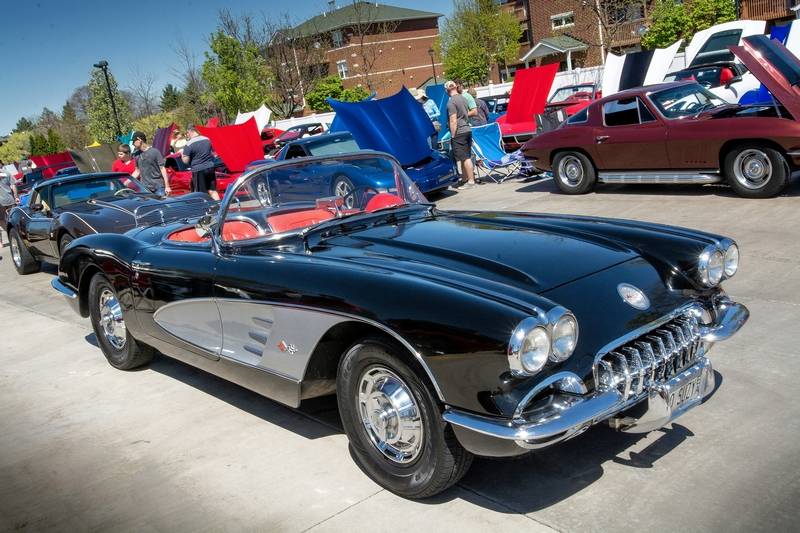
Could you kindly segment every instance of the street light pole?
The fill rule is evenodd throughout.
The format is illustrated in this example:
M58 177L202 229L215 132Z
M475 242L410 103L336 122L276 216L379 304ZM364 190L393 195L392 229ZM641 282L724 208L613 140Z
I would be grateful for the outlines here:
M434 80L434 84L438 84L438 82L436 74L434 58L434 52L433 48L429 48L428 52L431 58L431 62Z
M116 125L116 132L118 137L122 136L121 126L115 102L108 75L108 61L102 60L92 66L96 68L101 69L104 75L106 85Z

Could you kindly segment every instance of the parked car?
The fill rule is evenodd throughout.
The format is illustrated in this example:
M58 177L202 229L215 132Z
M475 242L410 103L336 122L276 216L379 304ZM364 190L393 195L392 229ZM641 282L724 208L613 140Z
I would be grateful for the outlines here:
M459 481L475 456L511 457L571 439L601 421L626 432L655 431L703 401L716 387L708 352L713 343L731 337L748 319L748 309L727 297L720 284L738 270L739 250L731 239L691 230L645 223L585 217L474 211L446 212L427 202L393 157L376 151L279 161L244 174L229 190L218 215L131 230L123 235L91 235L74 241L63 254L54 286L81 316L90 318L102 352L113 367L127 370L147 364L157 350L292 407L314 397L336 394L342 423L354 457L364 472L386 489L411 499L432 496ZM387 182L385 190L354 189L348 198L329 197L283 203L270 187L280 176L310 175L325 167L360 167Z
M602 97L602 94L596 84L592 83L579 84L561 87L554 92L549 98L545 107L545 113L549 113L560 110L564 110L566 116L569 117L579 112L586 107L592 102Z
M734 47L734 51L756 77L770 89L781 105L742 106L726 103L695 82L676 82L624 91L602 99L570 118L564 126L536 137L523 146L524 154L542 171L552 171L560 191L570 194L587 193L599 183L727 183L741 196L759 198L778 195L789 182L792 171L800 168L800 124L795 117L800 117L800 61L780 44L763 36L746 37L744 47Z
M284 146L275 156L276 161L305 157L358 152L360 148L349 132L336 132L293 141ZM407 174L422 192L429 194L445 189L458 180L451 160L437 151L432 150L429 158L413 165L404 165L403 167ZM344 196L357 187L378 186L377 178L368 174L353 173L352 176L326 174L324 180L320 175L315 182L319 187L313 189L313 194L319 194L328 191L333 195Z
M282 133L275 138L274 143L274 148L280 148L289 142L298 139L321 134L328 131L329 127L327 124L319 122L311 122L289 127Z
M143 190L136 180L123 173L103 173L73 175L42 181L34 185L26 201L9 212L5 229L10 239L12 260L19 274L29 274L39 270L42 261L57 262L62 252L73 240L82 236L101 232L122 233L148 220L148 216L167 219L173 216L193 216L205 213L213 204L208 194L196 193L185 197L183 202L163 201L157 196Z
M265 155L271 152L275 147L275 143L277 138L286 131L278 128L270 127L266 127L262 129L262 130L260 135Z
M482 97L481 98L487 105L489 112L488 120L490 123L496 121L501 116L506 113L510 96L507 93L503 95L499 95Z
M742 64L731 61L717 62L719 63L691 66L669 74L665 77L664 82L679 81L695 81L727 102L737 103L747 89L740 87L743 77L748 71Z

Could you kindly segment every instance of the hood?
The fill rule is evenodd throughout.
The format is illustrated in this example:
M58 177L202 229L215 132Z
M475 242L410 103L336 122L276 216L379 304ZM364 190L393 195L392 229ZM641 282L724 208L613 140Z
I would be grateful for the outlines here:
M332 106L341 125L352 134L360 148L390 153L403 165L411 165L429 157L431 150L427 140L436 132L426 112L404 86L399 92L386 98L349 103L327 98L328 103Z
M235 124L237 125L246 123L250 118L254 118L259 132L263 130L269 122L271 115L271 111L263 104L255 111L243 113L239 112L235 120Z
M545 66L516 70L507 110L505 122L510 123L530 123L535 115L543 112L559 66L557 62Z
M740 45L743 38L753 35L764 34L766 27L766 21L738 20L716 25L696 33L685 50L685 66L694 66L723 61L734 60L729 51L729 46Z
M255 118L252 117L242 124L230 126L212 127L197 126L198 131L210 140L214 151L219 155L230 172L242 172L251 161L262 159L264 154L260 136L260 131L257 126Z
M757 35L745 38L743 46L732 46L731 50L751 72L789 112L796 120L800 120L800 60L795 56L780 42L770 39L764 35Z
M487 212L476 214L450 214L392 225L377 226L326 241L330 246L314 251L315 255L330 255L372 266L377 266L435 280L440 283L494 289L519 299L522 294L543 292L635 258L637 254L628 248L611 245L599 239L576 237L575 232L561 231L552 227L538 227L530 219L502 213Z
M429 99L435 102L440 112L440 123L443 123L447 115L446 107L449 100L449 96L444 88L444 84L442 82L441 84L429 85L425 87L425 92ZM437 138L441 141L448 131L448 127L441 127Z
M622 55L608 54L603 74L602 85L602 95L605 97L627 89L662 83L670 68L683 41L679 40L668 48L634 52Z
M176 123L171 123L169 126L157 129L154 135L151 145L152 147L157 149L161 154L167 156L170 152L170 143L173 131L176 127Z
M155 200L154 196L147 195L145 196L134 196L126 198L105 199L101 200L84 202L68 206L68 213L76 215L91 225L94 229L100 233L111 231L118 233L126 231L136 226L134 211L140 206L151 203Z

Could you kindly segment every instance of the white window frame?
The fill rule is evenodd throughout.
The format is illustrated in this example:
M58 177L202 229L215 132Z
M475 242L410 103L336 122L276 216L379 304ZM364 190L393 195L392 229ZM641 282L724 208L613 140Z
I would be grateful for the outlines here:
M340 30L333 30L331 33L333 48L341 48L344 44L344 33Z
M551 30L559 30L565 28L571 27L575 25L575 14L574 11L566 12L550 16L551 26ZM571 19L571 22L565 22L570 19Z
M338 76L339 74L340 79L347 79L349 72L347 61L343 59L336 62L337 70Z

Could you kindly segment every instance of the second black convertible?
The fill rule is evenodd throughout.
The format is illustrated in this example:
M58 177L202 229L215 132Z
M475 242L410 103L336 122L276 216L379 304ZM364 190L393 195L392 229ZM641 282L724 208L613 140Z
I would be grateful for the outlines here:
M375 481L393 492L411 498L430 497L455 483L469 468L473 455L514 456L569 439L604 421L623 431L648 433L701 403L715 388L715 376L707 354L712 345L733 335L748 319L748 310L727 297L720 284L737 272L740 251L731 239L692 230L630 221L568 216L491 212L447 212L428 204L394 159L384 154L364 153L281 162L246 173L229 188L218 216L133 229L124 234L91 235L76 240L64 251L54 285L82 316L90 317L102 351L112 366L126 370L146 364L157 350L293 407L305 399L336 393L343 425L358 463ZM296 180L323 167L378 175L381 187L352 190L347 196L281 204L270 192L270 182Z

